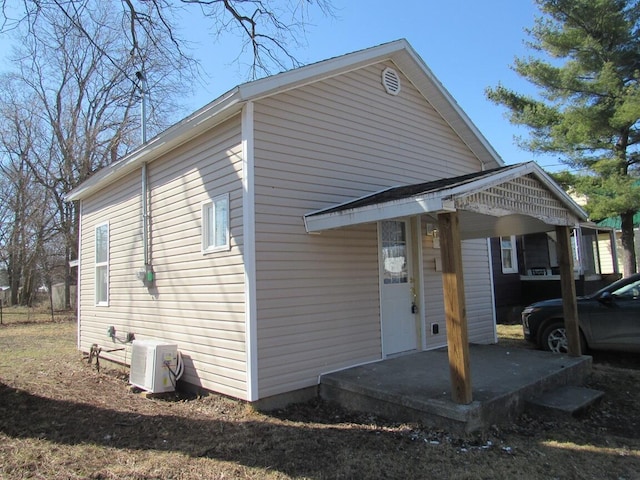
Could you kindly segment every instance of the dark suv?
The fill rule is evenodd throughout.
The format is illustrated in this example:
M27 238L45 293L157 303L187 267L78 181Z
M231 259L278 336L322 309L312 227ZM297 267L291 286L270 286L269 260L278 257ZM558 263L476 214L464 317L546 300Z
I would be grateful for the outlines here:
M589 296L577 297L577 303L581 345L583 353L587 348L597 350L614 350L634 352L640 351L640 274L636 274L619 280ZM525 339L536 344L542 349L565 354L568 346L563 319L562 299L552 299L534 303L523 310L522 321Z

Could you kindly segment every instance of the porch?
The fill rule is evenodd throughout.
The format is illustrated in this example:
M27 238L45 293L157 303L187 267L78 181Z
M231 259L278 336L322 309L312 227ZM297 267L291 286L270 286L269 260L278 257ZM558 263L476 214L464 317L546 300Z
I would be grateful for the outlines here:
M590 362L581 358L575 287L573 280L573 260L570 241L570 229L587 220L587 214L535 163L529 162L423 183L393 187L321 210L307 213L304 217L306 232L313 233L359 224L406 218L424 218L433 223L432 233L437 235L440 252L440 266L435 269L441 272L448 349L437 361L421 363L422 367L408 365L384 375L384 381L373 372L363 387L365 392L377 391L375 402L384 412L389 395L408 412L413 411L417 414L434 410L451 412L442 418L464 423L464 430L471 431L504 416L498 409L523 403L522 398L510 396L498 386L506 381L500 360L485 362L470 355L468 325L463 274L462 240L554 231L558 241L558 262L563 303L563 312L571 358L554 368L558 371L567 370L566 365L584 365L585 373L566 376L566 371L561 376L565 385L580 383L590 368ZM400 279L415 299L409 311L398 301L381 303L383 328L385 323L384 307L392 313L388 331L406 330L407 322L393 322L394 312L419 312L421 306L407 271ZM369 386L391 381L404 375L413 375L428 364L428 369L421 372L421 380L435 374L439 380L426 389L436 395L420 394L420 389L430 384L417 379L378 390ZM405 238L399 234L389 240L390 246L399 246L405 249L403 254L396 254L393 265L409 265L410 261ZM518 391L533 382L530 392L542 387L536 383L538 376L528 377L516 369L511 376L530 380L514 390ZM384 350L390 336L382 329L383 358L402 350ZM497 402L487 399L478 403L484 392L493 392ZM419 389L415 395L406 396L402 393L408 386ZM442 380L443 373L449 371L450 390ZM484 382L471 381L475 375L484 376ZM381 274L395 269L382 264ZM369 402L368 395L358 395L362 401ZM448 391L452 404L443 400ZM472 374L470 364L478 361ZM422 279L418 278L418 288L423 288ZM373 367L364 367L362 374L369 371ZM522 367L534 360L523 360ZM325 380L325 392L330 391Z
M492 425L508 422L523 412L528 402L534 400L544 392L551 392L567 385L581 385L589 374L592 361L590 356L575 357L519 348L508 348L498 345L471 345L469 349L473 381L473 401L467 405L452 401L452 389L447 348L415 353L364 365L321 376L319 389L321 398L335 401L347 409L370 412L398 421L418 421L427 426L463 433L486 429Z

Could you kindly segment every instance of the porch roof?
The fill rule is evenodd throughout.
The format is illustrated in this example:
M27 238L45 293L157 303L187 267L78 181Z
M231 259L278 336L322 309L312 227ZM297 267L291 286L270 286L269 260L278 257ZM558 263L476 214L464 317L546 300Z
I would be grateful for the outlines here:
M417 215L431 215L436 223L437 213L458 211L460 218L460 233L463 238L481 238L547 231L556 225L573 226L587 219L587 213L578 205L533 161L429 182L393 187L304 215L305 227L309 233L382 220Z

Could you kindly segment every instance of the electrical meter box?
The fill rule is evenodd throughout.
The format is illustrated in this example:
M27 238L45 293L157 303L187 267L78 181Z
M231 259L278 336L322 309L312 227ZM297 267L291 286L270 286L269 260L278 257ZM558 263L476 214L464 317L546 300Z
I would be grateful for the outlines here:
M133 340L132 345L130 376L130 384L152 393L157 393L170 392L175 390L175 375L178 365L177 345L154 340Z

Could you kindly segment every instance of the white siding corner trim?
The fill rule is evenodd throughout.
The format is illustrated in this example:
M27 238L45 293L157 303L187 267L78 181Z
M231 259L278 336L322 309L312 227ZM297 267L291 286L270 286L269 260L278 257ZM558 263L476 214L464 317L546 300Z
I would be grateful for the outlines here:
M83 265L82 264L82 245L83 231L82 227L83 221L83 207L84 203L83 199L78 201L79 217L78 223L79 223L78 243L77 262L78 260L76 275L77 273L76 297L77 319L76 337L77 345L77 350L81 350L81 307L80 297L82 272Z
M255 200L254 177L254 102L248 102L242 112L242 156L243 214L244 262L245 282L245 340L247 381L246 388L246 400L255 401L259 399L258 386L258 360L257 329L256 283L255 234Z

